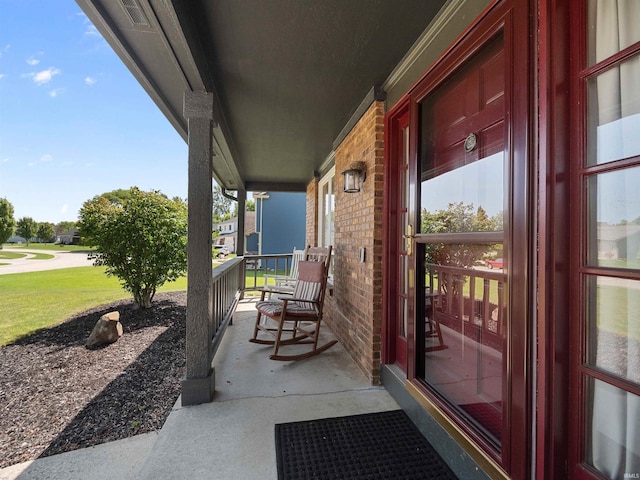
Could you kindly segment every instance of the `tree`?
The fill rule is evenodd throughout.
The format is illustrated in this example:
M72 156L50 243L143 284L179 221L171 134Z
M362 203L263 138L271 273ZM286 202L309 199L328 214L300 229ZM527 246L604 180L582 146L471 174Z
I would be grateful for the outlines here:
M130 195L110 201L108 196L100 195L84 203L80 211L79 226L86 243L96 247L96 260L94 264L106 266L106 274L118 277L123 287L132 294L135 302L142 308L148 308L151 304L157 288L169 281L175 280L186 272L187 264L187 210L184 202L178 199L171 200L157 191L143 192L133 186L129 191Z
M113 191L102 194L102 196L114 204L122 204L132 198L131 188L130 190L122 189L118 189Z
M41 242L45 242L50 241L55 235L54 225L48 222L42 222L38 224L36 236Z
M37 230L38 226L37 222L30 217L22 217L17 221L16 234L26 239L27 245L29 245L29 241L37 235Z
M76 227L76 222L70 221L63 221L58 223L55 227L55 233L58 234L66 232L70 230L75 227Z
M213 221L216 223L220 222L223 217L227 214L231 214L231 208L232 200L228 198L223 195L221 187L219 185L215 185L212 194L213 198L212 205L212 211Z
M489 217L484 209L480 206L475 212L473 204L467 204L460 202L449 203L447 209L442 209L432 213L423 208L421 215L421 233L455 233L498 231L502 229L502 212L498 212L495 216ZM429 243L425 245L425 255L427 272L436 273L439 265L443 266L465 268L471 268L481 260L490 252L502 249L502 245L493 245L466 243L459 244L439 243ZM440 287L445 292L451 291L454 298L458 297L461 293L458 282L452 281L450 276L438 277ZM457 305L456 300L453 305Z
M13 234L16 222L13 216L14 214L14 209L11 203L5 198L0 198L0 245L8 240Z
M449 203L447 209L432 213L426 210L422 210L421 227L421 233L457 233L479 231L491 231L490 222L483 208L475 212L472 204L465 204L461 202ZM470 267L483 257L488 248L486 245L468 244L455 245L443 244L426 244L426 256L430 264L464 267Z
M247 200L245 204L245 211L250 211L255 212L255 201L251 200Z

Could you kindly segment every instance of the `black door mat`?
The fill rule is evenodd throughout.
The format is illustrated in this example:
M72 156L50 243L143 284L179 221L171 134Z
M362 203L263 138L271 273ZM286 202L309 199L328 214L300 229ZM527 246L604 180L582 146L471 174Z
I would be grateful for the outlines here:
M455 476L426 439L402 410L281 424L275 424L276 454L279 480L334 479L346 480L351 479L408 479L455 480Z

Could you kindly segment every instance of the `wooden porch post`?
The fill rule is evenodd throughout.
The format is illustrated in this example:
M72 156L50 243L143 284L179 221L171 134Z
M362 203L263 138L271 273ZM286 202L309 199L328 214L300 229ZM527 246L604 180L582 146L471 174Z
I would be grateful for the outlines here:
M238 214L237 241L236 252L238 256L244 256L245 250L245 219L246 215L245 211L246 205L246 190L237 190Z
M184 93L183 112L188 122L188 251L186 343L186 376L182 382L182 406L211 402L214 390L214 371L211 365L212 314L211 306L212 258L212 157L213 94L205 92L189 92Z
M236 252L238 256L245 256L246 241L245 235L246 199L246 190L242 189L237 191L238 207L238 217L237 240ZM241 290L242 288L241 298L244 298L244 291L246 279L246 263L243 263L241 270Z

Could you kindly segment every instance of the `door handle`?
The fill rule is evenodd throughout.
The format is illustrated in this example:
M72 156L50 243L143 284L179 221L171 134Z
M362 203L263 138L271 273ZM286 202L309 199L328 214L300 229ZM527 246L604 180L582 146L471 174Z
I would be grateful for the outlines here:
M412 255L413 253L413 241L416 237L413 234L413 228L411 224L407 225L407 234L402 235L403 239L407 240L406 248L407 254L408 255Z

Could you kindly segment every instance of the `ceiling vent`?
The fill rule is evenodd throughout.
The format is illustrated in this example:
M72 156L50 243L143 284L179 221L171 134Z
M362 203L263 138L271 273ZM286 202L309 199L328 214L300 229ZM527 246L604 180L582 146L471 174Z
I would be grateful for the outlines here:
M121 0L122 5L133 25L137 27L149 27L150 25L147 17L142 9L139 4L137 0Z

